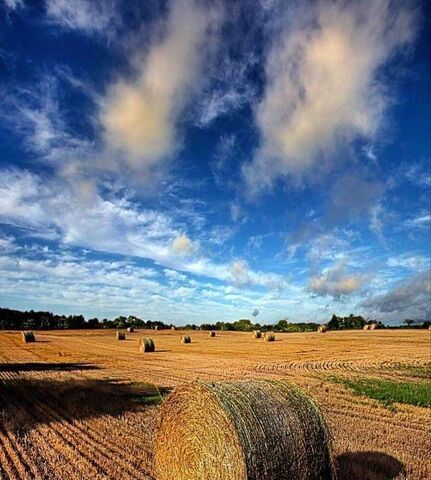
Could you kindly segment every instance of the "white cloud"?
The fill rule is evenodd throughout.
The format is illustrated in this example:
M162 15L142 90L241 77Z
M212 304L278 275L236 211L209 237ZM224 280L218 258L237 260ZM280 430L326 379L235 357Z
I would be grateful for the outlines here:
M24 6L23 0L4 0L4 2L7 8L11 10L16 10L14 9L20 8Z
M273 43L266 66L266 85L263 99L257 109L256 119L261 135L261 145L252 163L244 166L244 174L252 193L271 185L275 177L287 175L303 175L333 161L334 154L340 145L348 146L357 138L374 139L381 126L388 101L387 89L380 79L381 67L392 58L394 54L413 40L416 32L416 19L413 10L409 10L396 1L384 0L378 2L371 0L332 2L320 1L313 4L306 2L302 10L296 9L292 19Z
M108 34L110 29L119 18L119 13L116 9L116 0L47 0L46 5L46 11L49 21L64 28L81 31L85 33L99 33Z
M196 250L195 246L190 239L186 234L182 233L175 238L172 243L172 250L176 253L183 256L187 256L192 254Z
M133 169L146 169L169 157L175 151L179 141L179 124L183 110L192 96L202 83L203 68L215 40L214 33L217 29L221 18L220 10L206 7L194 0L176 0L172 2L163 37L151 45L145 59L138 67L138 77L133 81L121 78L109 90L101 116L101 121L106 133L106 139L109 145L123 152L125 165Z
M364 283L365 279L363 275L353 275L346 272L347 263L345 259L341 259L333 268L328 269L325 273L311 278L308 287L310 292L322 296L329 295L335 298L340 298L344 296L353 294L360 290Z
M197 247L188 237L181 233L174 220L175 212L170 215L149 209L143 209L126 197L118 197L112 192L106 194L108 198L103 198L97 190L92 191L90 195L83 199L82 192L64 179L54 179L42 178L26 171L14 170L0 171L0 221L27 230L28 234L35 237L55 239L67 245L73 245L100 251L145 258L165 267L227 282L234 282L247 277L247 283L268 288L285 288L286 283L282 276L250 270L246 263L234 266L233 271L231 263L215 263L209 257L181 255L177 253L191 253L191 247L194 251ZM174 245L178 247L175 252Z

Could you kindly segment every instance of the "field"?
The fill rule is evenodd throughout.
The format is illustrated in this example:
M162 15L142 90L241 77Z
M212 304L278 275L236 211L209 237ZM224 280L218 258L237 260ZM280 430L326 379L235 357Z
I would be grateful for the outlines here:
M197 379L282 378L300 386L320 404L330 429L341 480L416 479L431 479L431 467L429 462L431 417L427 404L431 353L431 332L415 330L363 331L293 334L276 334L276 341L271 343L253 339L250 333L218 332L216 338L208 338L208 332L191 332L192 344L181 344L179 331L140 331L126 335L126 341L116 341L114 331L60 331L36 332L37 343L23 344L19 332L0 332L0 479L153 479L152 469L153 457L152 439L157 421L159 404L163 396L175 385ZM157 352L143 354L138 351L138 339L150 335L155 340ZM408 396L409 384L421 391L418 404Z

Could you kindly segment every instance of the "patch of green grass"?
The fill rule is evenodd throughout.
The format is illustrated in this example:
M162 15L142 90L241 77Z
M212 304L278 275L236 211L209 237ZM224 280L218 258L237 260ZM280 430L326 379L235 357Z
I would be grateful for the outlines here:
M344 385L350 388L356 393L379 401L388 407L396 403L401 403L424 407L431 407L431 382L399 382L387 380L373 379L366 378L348 379L337 377L331 377L331 380Z

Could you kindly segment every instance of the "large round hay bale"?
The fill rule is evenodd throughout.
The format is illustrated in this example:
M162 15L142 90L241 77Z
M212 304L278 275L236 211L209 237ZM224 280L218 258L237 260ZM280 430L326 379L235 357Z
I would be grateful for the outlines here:
M325 333L327 330L327 326L325 325L320 325L318 328L318 333Z
M264 340L270 342L275 341L275 336L274 332L266 332L264 335Z
M369 326L369 330L375 330L377 328L377 324L373 323L372 322Z
M154 352L155 350L155 345L154 341L150 338L145 338L140 340L140 346L141 352L145 353L150 352Z
M24 343L32 343L36 341L34 333L31 331L25 331L21 332L22 339Z
M126 338L125 333L123 332L117 331L116 334L116 339L119 340L125 340Z
M175 326L171 326L171 330L174 331L176 330L176 327Z
M243 380L234 382L222 383L199 382L178 387L163 403L155 440L155 467L157 480L297 480L330 480L334 478L329 434L323 418L313 401L296 388L284 382L265 380Z
M127 330L128 333L134 333L134 327L128 327Z
M188 335L183 335L181 338L181 343L186 344L192 343L191 342L191 337Z
M260 330L257 330L253 331L253 337L256 339L260 339L261 337L261 332Z
M210 331L209 333L209 337L211 337L211 338L216 336L216 332L214 331Z
M366 324L365 326L364 324L363 330L370 330L370 325Z

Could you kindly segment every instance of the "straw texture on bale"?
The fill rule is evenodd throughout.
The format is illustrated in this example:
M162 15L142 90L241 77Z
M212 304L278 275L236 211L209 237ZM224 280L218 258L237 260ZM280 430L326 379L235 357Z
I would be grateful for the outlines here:
M128 327L127 330L129 333L134 333L134 327Z
M325 325L320 325L318 328L318 333L325 333L327 330L327 326Z
M275 341L275 334L272 332L266 332L264 336L264 340L270 342Z
M25 331L21 332L22 339L24 343L31 343L36 341L34 334L32 331Z
M216 336L216 332L214 331L210 331L209 333L209 337L215 337Z
M183 335L181 338L181 343L186 344L192 343L191 342L191 337L188 335Z
M155 467L157 480L276 480L334 480L329 434L322 416L314 403L296 388L282 381L260 380L242 380L228 383L202 382L180 386L167 398L162 406L155 442Z
M145 338L140 340L140 348L143 353L148 352L154 352L155 350L155 345L154 341L150 338Z
M117 331L116 334L116 339L119 340L125 340L126 337L124 332L121 332Z
M257 339L260 339L261 337L261 331L259 330L255 330L253 333L253 337Z

